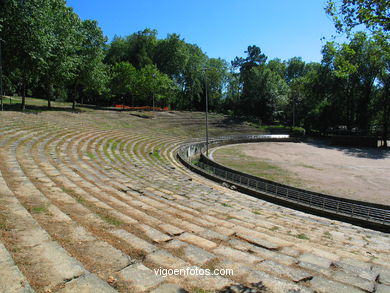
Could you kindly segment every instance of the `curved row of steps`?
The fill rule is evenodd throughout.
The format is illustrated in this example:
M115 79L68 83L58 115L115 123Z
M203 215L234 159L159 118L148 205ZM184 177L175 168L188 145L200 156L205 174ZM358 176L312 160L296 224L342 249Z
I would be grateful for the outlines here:
M0 255L1 269L9 273L0 275L0 291L9 292L177 292L181 288L195 292L201 290L220 290L234 284L262 283L269 292L386 292L390 287L390 237L385 234L283 208L233 191L193 174L182 167L174 158L174 150L186 139L185 129L173 129L158 115L150 121L125 114L100 111L80 114L62 113L42 113L38 117L17 113L13 115L1 114L7 121L0 126ZM165 268L179 269L192 266L207 269L234 269L234 276L169 276L165 278L154 273L154 269Z

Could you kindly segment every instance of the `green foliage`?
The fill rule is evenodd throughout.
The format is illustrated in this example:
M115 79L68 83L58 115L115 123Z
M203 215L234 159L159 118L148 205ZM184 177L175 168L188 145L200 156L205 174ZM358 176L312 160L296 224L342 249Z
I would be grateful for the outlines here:
M214 292L203 289L195 289L194 292L197 293L212 293Z
M327 43L323 48L323 59L321 63L306 63L298 56L285 61L278 59L267 61L267 57L257 45L247 46L246 57L236 57L229 66L225 60L209 57L195 44L189 44L177 34L169 34L165 39L158 39L157 31L148 28L124 37L115 37L109 45L101 29L94 20L83 20L67 5L65 0L0 1L0 28L4 46L2 59L4 72L3 81L5 92L10 95L16 92L22 96L23 110L27 94L48 99L49 108L52 100L71 101L74 109L76 101L110 106L117 103L136 106L168 106L172 109L195 110L204 110L206 93L210 110L228 113L233 117L242 116L261 123L287 125L293 135L302 135L303 128L320 133L341 125L346 125L348 129L357 128L364 132L380 132L384 138L389 131L390 118L389 85L390 58L388 1L378 0L343 0L337 1L327 0L326 12L332 16L339 31L348 33L350 40L347 44ZM368 29L368 33L353 33L361 24Z
M90 152L87 152L86 155L92 160L96 159L95 158L94 154Z
M291 132L291 136L296 137L300 137L305 136L306 132L304 128L300 127L293 127Z
M86 21L82 22L72 9L66 6L66 0L40 0L22 1L10 0L1 2L0 17L2 24L2 37L7 45L4 48L4 66L7 83L6 90L10 91L19 90L23 97L22 106L24 110L24 98L28 89L48 99L48 106L50 107L50 101L58 94L66 98L68 88L73 85L76 90L78 86L82 86L84 91L88 91L92 89L101 88L102 73L105 69L102 62L103 58L102 46L105 40L95 21Z
M155 151L151 152L151 157L152 155L155 159L160 160L162 159L160 154L158 150L153 150Z
M159 71L155 65L147 65L140 69L138 73L138 77L137 84L138 94L140 101L147 105L152 106L154 99L154 106L165 106L169 104L170 98L174 95L177 90L177 86L169 77L169 76Z
M340 32L346 32L350 34L352 30L360 25L363 25L376 36L385 39L389 40L390 21L390 17L389 13L390 9L390 3L386 0L343 0L337 1L331 0L327 0L326 13L332 17L334 21L336 29Z
M304 240L309 240L310 238L304 234L299 234L295 236L297 237L296 238Z
M113 225L114 226L119 227L123 225L123 222L119 220L108 215L100 215L101 219L108 223L109 224Z
M108 67L103 62L105 55L104 51L106 39L103 35L102 31L98 26L96 21L86 20L80 23L79 31L80 37L76 52L78 57L78 61L75 73L75 77L71 82L74 88L73 97L74 103L78 98L80 96L101 96L107 94L108 90L107 88L109 80L108 75Z
M304 128L300 127L293 127L281 125L261 125L257 123L251 121L250 125L254 127L263 131L268 132L272 134L289 134L294 137L299 137L304 136L306 132Z
M137 95L137 81L138 77L137 75L137 71L134 66L127 62L120 62L116 63L112 69L111 76L110 84L111 92L114 96L117 96L121 98L125 97L128 98L132 95Z
M31 212L35 214L42 213L48 213L48 209L45 207L41 206L39 207L35 207L31 209Z
M249 55L245 59L236 57L236 58L232 63L233 68L239 68L240 72L240 85L234 87L238 89L242 88L241 93L234 102L237 112L244 115L255 116L266 123L272 122L277 116L282 107L287 103L288 87L287 83L279 73L274 71L265 63L267 58L257 46L249 46L246 52ZM275 62L271 63L276 66Z
M161 72L163 72L175 80L180 81L181 74L185 73L184 72L185 66L188 62L189 56L185 41L181 39L179 35L175 34L169 34L166 39L158 40L155 50L154 57L154 61Z

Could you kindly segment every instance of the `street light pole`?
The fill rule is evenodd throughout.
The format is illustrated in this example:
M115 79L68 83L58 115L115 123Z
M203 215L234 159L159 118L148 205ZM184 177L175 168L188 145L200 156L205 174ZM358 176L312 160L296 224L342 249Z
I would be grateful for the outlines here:
M293 127L295 127L295 98L293 101Z
M155 87L154 89L156 75L153 73L153 86L152 91L153 89L152 100L152 108L153 114L155 109L154 108L155 90Z
M2 48L1 46L2 40L0 37L0 91L1 107L1 111L5 110L4 109L3 104L3 89L2 82L3 78L2 69Z
M293 100L293 122L292 123L294 128L295 126L295 97Z
M205 109L206 127L206 154L208 157L209 153L209 147L208 130L208 100L207 83L207 77L205 73L205 104L206 102Z

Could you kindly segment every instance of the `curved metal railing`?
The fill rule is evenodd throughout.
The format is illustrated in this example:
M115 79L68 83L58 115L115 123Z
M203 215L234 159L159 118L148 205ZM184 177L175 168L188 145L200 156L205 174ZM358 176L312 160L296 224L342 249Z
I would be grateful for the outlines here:
M286 206L310 212L316 214L334 217L345 221L362 225L370 228L377 229L390 233L390 207L388 206L341 198L337 197L296 188L254 176L232 169L217 163L204 155L206 147L205 141L185 144L178 149L177 156L182 163L194 171L218 182L225 182L232 187L249 194L273 201ZM210 147L229 144L246 142L295 141L286 135L246 135L242 136L230 136L220 137L213 139L209 142ZM194 158L201 158L194 165Z

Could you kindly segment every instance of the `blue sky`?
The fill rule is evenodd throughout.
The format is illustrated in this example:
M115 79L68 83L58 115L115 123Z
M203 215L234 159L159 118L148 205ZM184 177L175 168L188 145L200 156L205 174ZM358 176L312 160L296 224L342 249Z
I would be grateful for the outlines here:
M237 56L245 56L244 52L249 45L257 45L270 59L277 58L284 60L297 56L308 62L321 60L321 49L324 44L323 37L330 41L332 36L336 34L332 21L324 12L325 0L199 0L110 0L68 0L67 2L82 19L96 19L110 41L114 35L125 36L146 28L157 29L159 38L165 38L168 33L178 33L186 42L198 44L209 57L220 57L230 61ZM339 37L335 40L339 42L344 41L344 37Z

